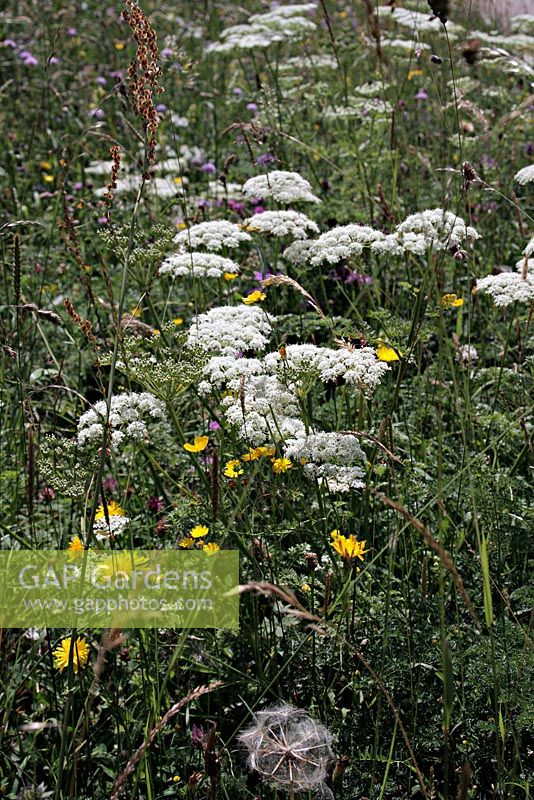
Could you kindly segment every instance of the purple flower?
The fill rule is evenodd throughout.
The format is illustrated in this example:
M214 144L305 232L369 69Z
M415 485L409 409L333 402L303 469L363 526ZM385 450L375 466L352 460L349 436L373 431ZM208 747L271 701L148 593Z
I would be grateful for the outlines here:
M424 100L428 99L428 95L424 89L420 88L415 96L416 99L420 100Z
M150 496L147 500L147 506L149 510L153 513L159 513L164 509L165 505L164 500L160 497L154 496Z
M73 37L78 35L77 29L73 27L69 27L66 32L68 36L72 36Z
M109 76L114 79L118 80L122 80L123 78L123 71L121 70L114 70L109 73Z
M55 56L51 56L48 61L48 64L55 65L60 63L60 59Z
M206 173L209 174L215 174L217 170L216 165L211 162L207 162L201 165L201 171Z
M3 41L3 45L7 47L15 48L17 47L17 43L13 40L8 38Z
M525 152L526 150L526 155L530 157L534 154L534 144L531 142L530 142L526 145Z
M238 87L234 87L232 90L233 94L237 96L242 96L244 93L242 89Z
M105 115L103 110L99 108L95 108L97 109L92 109L89 113L92 118L100 120L104 118Z
M73 190L78 191L83 189L83 183L81 182L76 182L73 186Z
M170 48L166 47L161 50L160 54L163 59L167 59L173 55L173 50Z
M105 86L107 82L107 79L103 76L98 76L96 79L96 83L101 86Z
M19 53L19 57L23 60L24 64L30 66L36 66L38 63L38 59L34 56L28 51L24 50Z
M265 208L263 206L259 205L257 205L254 209L254 214L261 214L265 212Z
M265 166L274 162L275 160L274 156L273 155L269 153L265 153L258 156L257 161L256 159L256 164L261 166Z
M49 502L55 499L56 493L53 488L49 486L46 486L40 489L39 495L39 499L43 502Z
M219 430L221 427L219 423L215 420L211 420L208 424L208 429L211 431Z
M167 107L165 104L161 103L157 105L156 106L156 110L158 113L163 114L167 111Z
M36 262L35 267L35 272L38 274L42 273L44 270L44 268L40 262Z
M244 204L237 201L231 198L227 202L228 207L232 210L237 214L243 216L245 212L245 208Z
M116 479L111 475L107 475L102 481L102 489L106 492L111 492L115 491L118 487L118 483Z
M261 282L272 276L272 274L267 272L265 273L260 272L262 271L253 271L253 276L256 281Z
M109 224L109 218L106 216L102 216L97 219L99 224L105 225Z
M194 722L191 729L191 743L194 748L202 750L204 745L205 732L203 727L200 725L196 725Z
M252 112L256 112L258 111L258 107L255 103L251 102L246 105L246 109Z

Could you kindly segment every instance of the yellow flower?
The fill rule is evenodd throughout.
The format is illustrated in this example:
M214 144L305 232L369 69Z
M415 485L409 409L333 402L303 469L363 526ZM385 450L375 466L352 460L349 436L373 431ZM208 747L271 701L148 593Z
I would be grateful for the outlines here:
M83 638L78 638L74 644L72 652L72 665L74 673L78 673L79 669L85 667L88 661L89 655L89 647ZM53 651L54 665L58 670L63 671L69 664L69 660L72 637L67 637L61 641L60 645Z
M424 74L422 69L414 69L409 71L407 76L407 80L410 81L415 77L420 76Z
M224 272L223 275L224 280L229 281L231 281L238 277L238 273L228 272Z
M235 478L243 474L244 470L237 468L240 463L240 459L232 459L227 462L225 466L224 475L231 478Z
M178 225L176 226L179 230L183 230L187 228L187 226L185 222L181 222L176 224Z
M141 307L137 306L130 310L130 314L131 316L136 318L140 318L142 313L140 308Z
M440 300L440 305L445 308L449 308L460 307L464 304L464 300L462 298L458 298L456 294L450 293L442 296Z
M335 530L331 531L331 537L334 539L338 538L341 534L339 529L333 529Z
M197 525L191 530L189 535L194 539L202 538L209 534L209 527L201 525Z
M49 161L43 160L45 161L41 161L39 166L40 166L41 169L44 170L50 171L52 169L52 165Z
M121 51L125 48L125 44L123 42L117 41L113 43L116 50Z
M44 181L48 183L49 183L53 182L55 178L54 177L53 175L43 173L42 176Z
M72 537L67 547L67 550L69 554L69 559L78 557L85 551L85 547L79 536L75 535L76 536Z
M183 318L179 317L177 317L173 319L173 324L177 326L178 326L182 325L184 321Z
M210 543L208 544L204 544L202 548L203 551L208 555L212 555L220 550L220 546L216 543Z
M272 469L275 474L283 473L292 468L292 462L287 458L279 458L275 459L272 459Z
M332 540L333 538L332 545L335 551L345 560L351 560L355 558L358 558L363 561L363 554L369 551L365 549L366 540L358 541L354 535L347 537L340 535L338 530L331 532Z
M181 777L179 775L175 775L172 777L172 781L175 783L179 782L181 781Z
M196 453L203 451L207 447L209 440L209 436L195 436L193 444L189 443L185 443L183 446L186 451Z
M304 583L301 587L302 591L306 592L307 593L311 591L311 588L309 584L308 583Z
M266 446L260 446L255 448L249 448L249 452L241 457L243 461L251 461L256 460L263 457L270 457L274 456L275 452L275 448Z
M121 508L119 504L112 500L113 501L108 502L107 505L108 516L125 516L126 512ZM100 505L97 509L95 516L95 520L105 519L105 514L103 505Z
M398 352L394 349L382 343L380 343L377 348L376 351L377 358L382 361L389 362L399 360L399 356Z
M144 556L136 555L133 556L126 551L120 551L116 550L110 557L98 564L95 571L99 578L108 579L118 576L122 579L129 577L135 569L146 566L149 560Z
M179 541L179 547L183 549L190 549L194 546L194 541L191 537L187 537Z
M263 301L266 297L266 293L256 290L250 294L245 298L243 298L243 303L250 305L259 301Z
M159 336L160 336L161 331L158 329L154 329L156 328L152 329L152 335L156 337Z
M174 182L179 185L183 183L183 178L180 176L178 176L174 178Z

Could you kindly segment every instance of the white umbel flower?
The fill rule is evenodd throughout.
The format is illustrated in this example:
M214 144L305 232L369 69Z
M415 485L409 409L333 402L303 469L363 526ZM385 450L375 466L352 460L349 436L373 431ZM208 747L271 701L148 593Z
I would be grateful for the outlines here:
M199 223L181 231L175 236L173 241L183 250L194 250L201 248L211 251L218 251L224 248L235 249L242 243L251 241L251 237L237 224L223 220L216 220Z
M265 349L272 331L273 317L259 307L240 305L238 306L222 306L213 308L193 319L189 331L188 346L193 347L198 346L204 349L221 355L228 356L251 350L261 351Z
M363 488L365 472L363 467L366 458L357 437L349 433L345 434L334 432L316 432L289 440L284 447L284 455L288 458L302 463L305 476L311 479L316 479L323 483L333 492L346 491Z
M459 346L457 350L456 357L460 364L464 366L469 366L474 364L478 359L478 351L474 346L467 344Z
M119 446L124 440L143 441L148 439L147 419L160 420L165 418L165 405L151 393L142 393L123 393L112 397L110 407L109 424L111 431L111 446ZM101 400L81 416L78 423L78 443L83 446L89 443L102 444L104 432L103 425L106 417L107 405L105 400Z
M294 202L309 202L320 203L320 199L312 193L310 183L296 172L291 172L275 170L271 172L248 179L243 186L243 194L249 198L260 198L264 199L270 197L283 204L290 204Z
M370 227L356 224L350 224L342 226L335 227L319 236L309 247L309 260L312 265L318 265L325 262L332 264L360 255L365 247L369 246L373 242L379 241L385 238L384 234Z
M224 387L234 391L239 391L242 379L261 374L265 371L263 361L256 358L248 358L231 356L215 356L209 359L203 370L203 379L198 386L199 394L207 394L214 388L220 389Z
M265 355L264 362L267 368L273 372L277 370L279 375L283 378L285 372L289 371L289 375L299 375L307 372L316 373L319 380L324 383L333 382L342 379L348 384L356 386L363 393L368 395L376 388L382 378L389 369L388 365L377 358L374 349L367 347L350 349L346 348L332 349L311 344L295 344L285 346L285 353L283 359L278 351Z
M300 418L300 412L297 395L296 386L287 387L274 376L266 374L251 377L243 382L235 396L229 396L222 400L226 418L237 430L237 435L252 445L257 446L276 441L304 435L305 427Z
M504 272L494 276L488 276L477 281L476 288L478 292L489 294L497 307L505 307L515 302L526 303L534 302L534 274L529 273L524 277L516 272Z
M183 276L207 278L221 278L225 273L238 274L241 268L232 260L213 253L195 252L189 253L179 253L169 255L163 262L159 270L159 275L169 274L174 278Z
M308 238L308 232L319 233L319 229L316 223L308 218L305 214L291 210L283 211L266 211L244 220L243 224L248 230L264 234L280 237L290 236L294 239L304 239Z
M406 251L420 252L420 245L423 245L425 251L430 248L437 250L443 250L458 247L466 240L473 241L480 237L476 230L465 223L463 219L451 212L438 208L415 213L398 225L395 231L397 239Z
M534 182L534 163L523 168L516 173L514 177L514 180L521 185L525 185L528 183Z

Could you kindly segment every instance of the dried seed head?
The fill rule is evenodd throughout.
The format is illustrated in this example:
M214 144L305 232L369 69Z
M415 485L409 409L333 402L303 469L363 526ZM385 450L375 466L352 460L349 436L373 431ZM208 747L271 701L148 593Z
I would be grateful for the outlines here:
M250 768L258 772L264 779L277 788L297 792L319 787L327 776L328 768L334 757L331 747L332 736L326 728L312 719L305 710L295 708L289 705L271 707L255 715L254 722L239 738L250 754L248 761Z

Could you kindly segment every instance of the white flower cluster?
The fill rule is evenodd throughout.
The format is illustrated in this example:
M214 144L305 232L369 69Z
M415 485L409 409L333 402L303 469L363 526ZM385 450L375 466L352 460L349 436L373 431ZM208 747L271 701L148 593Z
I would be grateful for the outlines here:
M515 302L526 303L534 302L534 274L529 272L524 279L518 272L503 272L497 275L491 275L477 281L476 287L478 292L487 293L492 297L494 302L497 307L505 307Z
M152 177L150 181L146 184L146 190L148 194L164 199L184 194L184 189L185 179L181 178L177 181L176 179L169 177ZM115 195L137 192L141 186L142 178L140 175L127 175L116 180L116 187L112 190ZM104 196L108 190L107 186L95 188L94 193L97 197Z
M443 30L443 26L437 17L433 17L430 8L425 12L409 9L411 8L397 7L392 8L390 5L382 5L372 9L378 15L381 23L390 20L402 27L406 28L418 33L425 32L439 32ZM456 34L460 33L464 30L460 25L456 24L449 20L447 23L447 35L451 38L456 38Z
M277 440L290 438L303 435L306 428L300 418L296 385L287 386L271 375L263 374L250 377L235 394L224 398L223 403L226 418L231 424L236 426L239 437L256 446Z
M514 180L521 185L525 185L528 183L534 182L534 163L523 168L516 173L514 177Z
M243 186L243 192L247 198L263 198L271 197L280 203L289 204L295 202L311 202L320 203L320 199L313 194L309 182L296 172L277 170L248 179Z
M370 246L373 242L385 239L385 234L370 227L356 224L349 224L342 226L335 227L324 233L316 240L311 243L309 250L309 260L312 265L318 265L326 261L332 264L362 254L364 247Z
M399 224L393 233L387 235L370 227L353 224L336 227L324 233L309 245L308 259L313 266L326 262L332 264L361 254L364 248L368 247L376 255L398 255L408 252L424 256L428 249L441 250L458 248L466 239L470 241L478 239L479 235L474 228L466 225L463 219L452 213L439 208L415 213Z
M240 270L239 266L232 260L213 253L195 252L189 253L178 253L168 256L163 262L159 270L159 275L170 274L175 278L185 276L196 277L221 278L225 273L238 274Z
M330 491L337 492L360 488L365 485L363 480L365 473L362 465L366 459L365 454L360 445L357 437L349 433L345 434L334 432L319 432L289 439L284 447L284 453L286 457L303 464L304 474L311 479L317 479L320 483L324 482Z
M174 238L174 242L183 251L187 249L194 250L201 248L211 251L219 251L224 247L232 249L237 248L240 244L251 240L250 235L241 229L241 225L224 220L216 220L196 224L179 232Z
M478 351L474 346L467 344L460 346L457 351L456 356L461 365L465 366L469 366L475 363L478 359Z
M305 214L291 210L284 211L266 211L244 220L243 224L248 230L280 237L289 236L295 239L307 239L309 230L314 233L319 233L319 229L316 223L308 218Z
M188 346L193 347L197 346L209 351L228 356L251 350L264 350L272 331L273 317L259 307L242 305L238 306L222 306L213 308L193 319L189 330L188 341Z
M101 541L109 539L109 538L119 536L127 525L130 520L127 516L114 514L108 514L109 524L107 523L105 517L95 521L93 525L93 530L97 540Z
M474 241L480 237L476 230L465 223L463 219L451 212L438 208L415 213L398 225L393 236L397 237L399 243L405 251L423 254L430 248L437 250L444 250L454 247L459 247L465 240Z
M526 246L523 251L523 255L528 258L530 259L530 256L534 255L534 238L533 236Z
M267 13L252 15L246 24L239 24L226 29L221 35L221 41L208 45L205 52L230 53L236 51L251 50L268 48L272 43L301 39L308 33L316 29L316 25L304 15L313 12L316 8L315 3L301 4L276 7Z
M354 97L348 98L348 105L342 106L333 106L326 108L323 112L324 119L336 119L342 117L349 117L356 116L361 118L381 116L393 113L393 108L389 102L377 97Z
M242 380L264 372L264 366L262 360L255 358L236 358L234 354L227 356L213 356L204 367L203 372L204 380L199 383L198 392L202 395L209 394L213 387L220 389L224 386L229 390L240 391Z
M309 372L317 374L318 379L324 383L336 381L341 378L348 384L356 386L362 393L369 395L378 385L389 368L387 364L378 359L374 350L369 347L350 349L345 348L333 349L318 346L311 344L296 344L286 346L283 359L278 351L264 356L264 363L267 369L282 376L286 370L296 374Z
M165 405L151 393L123 393L112 397L110 406L109 425L111 432L111 446L118 447L125 439L142 440L148 439L148 431L145 418L160 419L165 418ZM102 444L104 433L104 422L106 417L107 407L106 400L96 402L94 407L82 415L78 423L78 443L82 446L88 443Z
M295 264L304 267L309 263L310 257L310 250L314 243L314 240L295 240L284 250L282 255L283 259L289 263Z
M342 378L366 394L374 390L389 367L378 360L372 348L334 350L309 344L286 345L283 357L277 350L261 358L212 357L205 368L199 394L208 394L213 387L229 389L230 393L223 399L223 408L227 421L236 427L238 436L254 446L283 441L285 457L302 461L305 476L324 482L330 491L347 491L362 487L364 454L355 435L307 430L301 418L299 395L306 380L315 379L326 382Z

